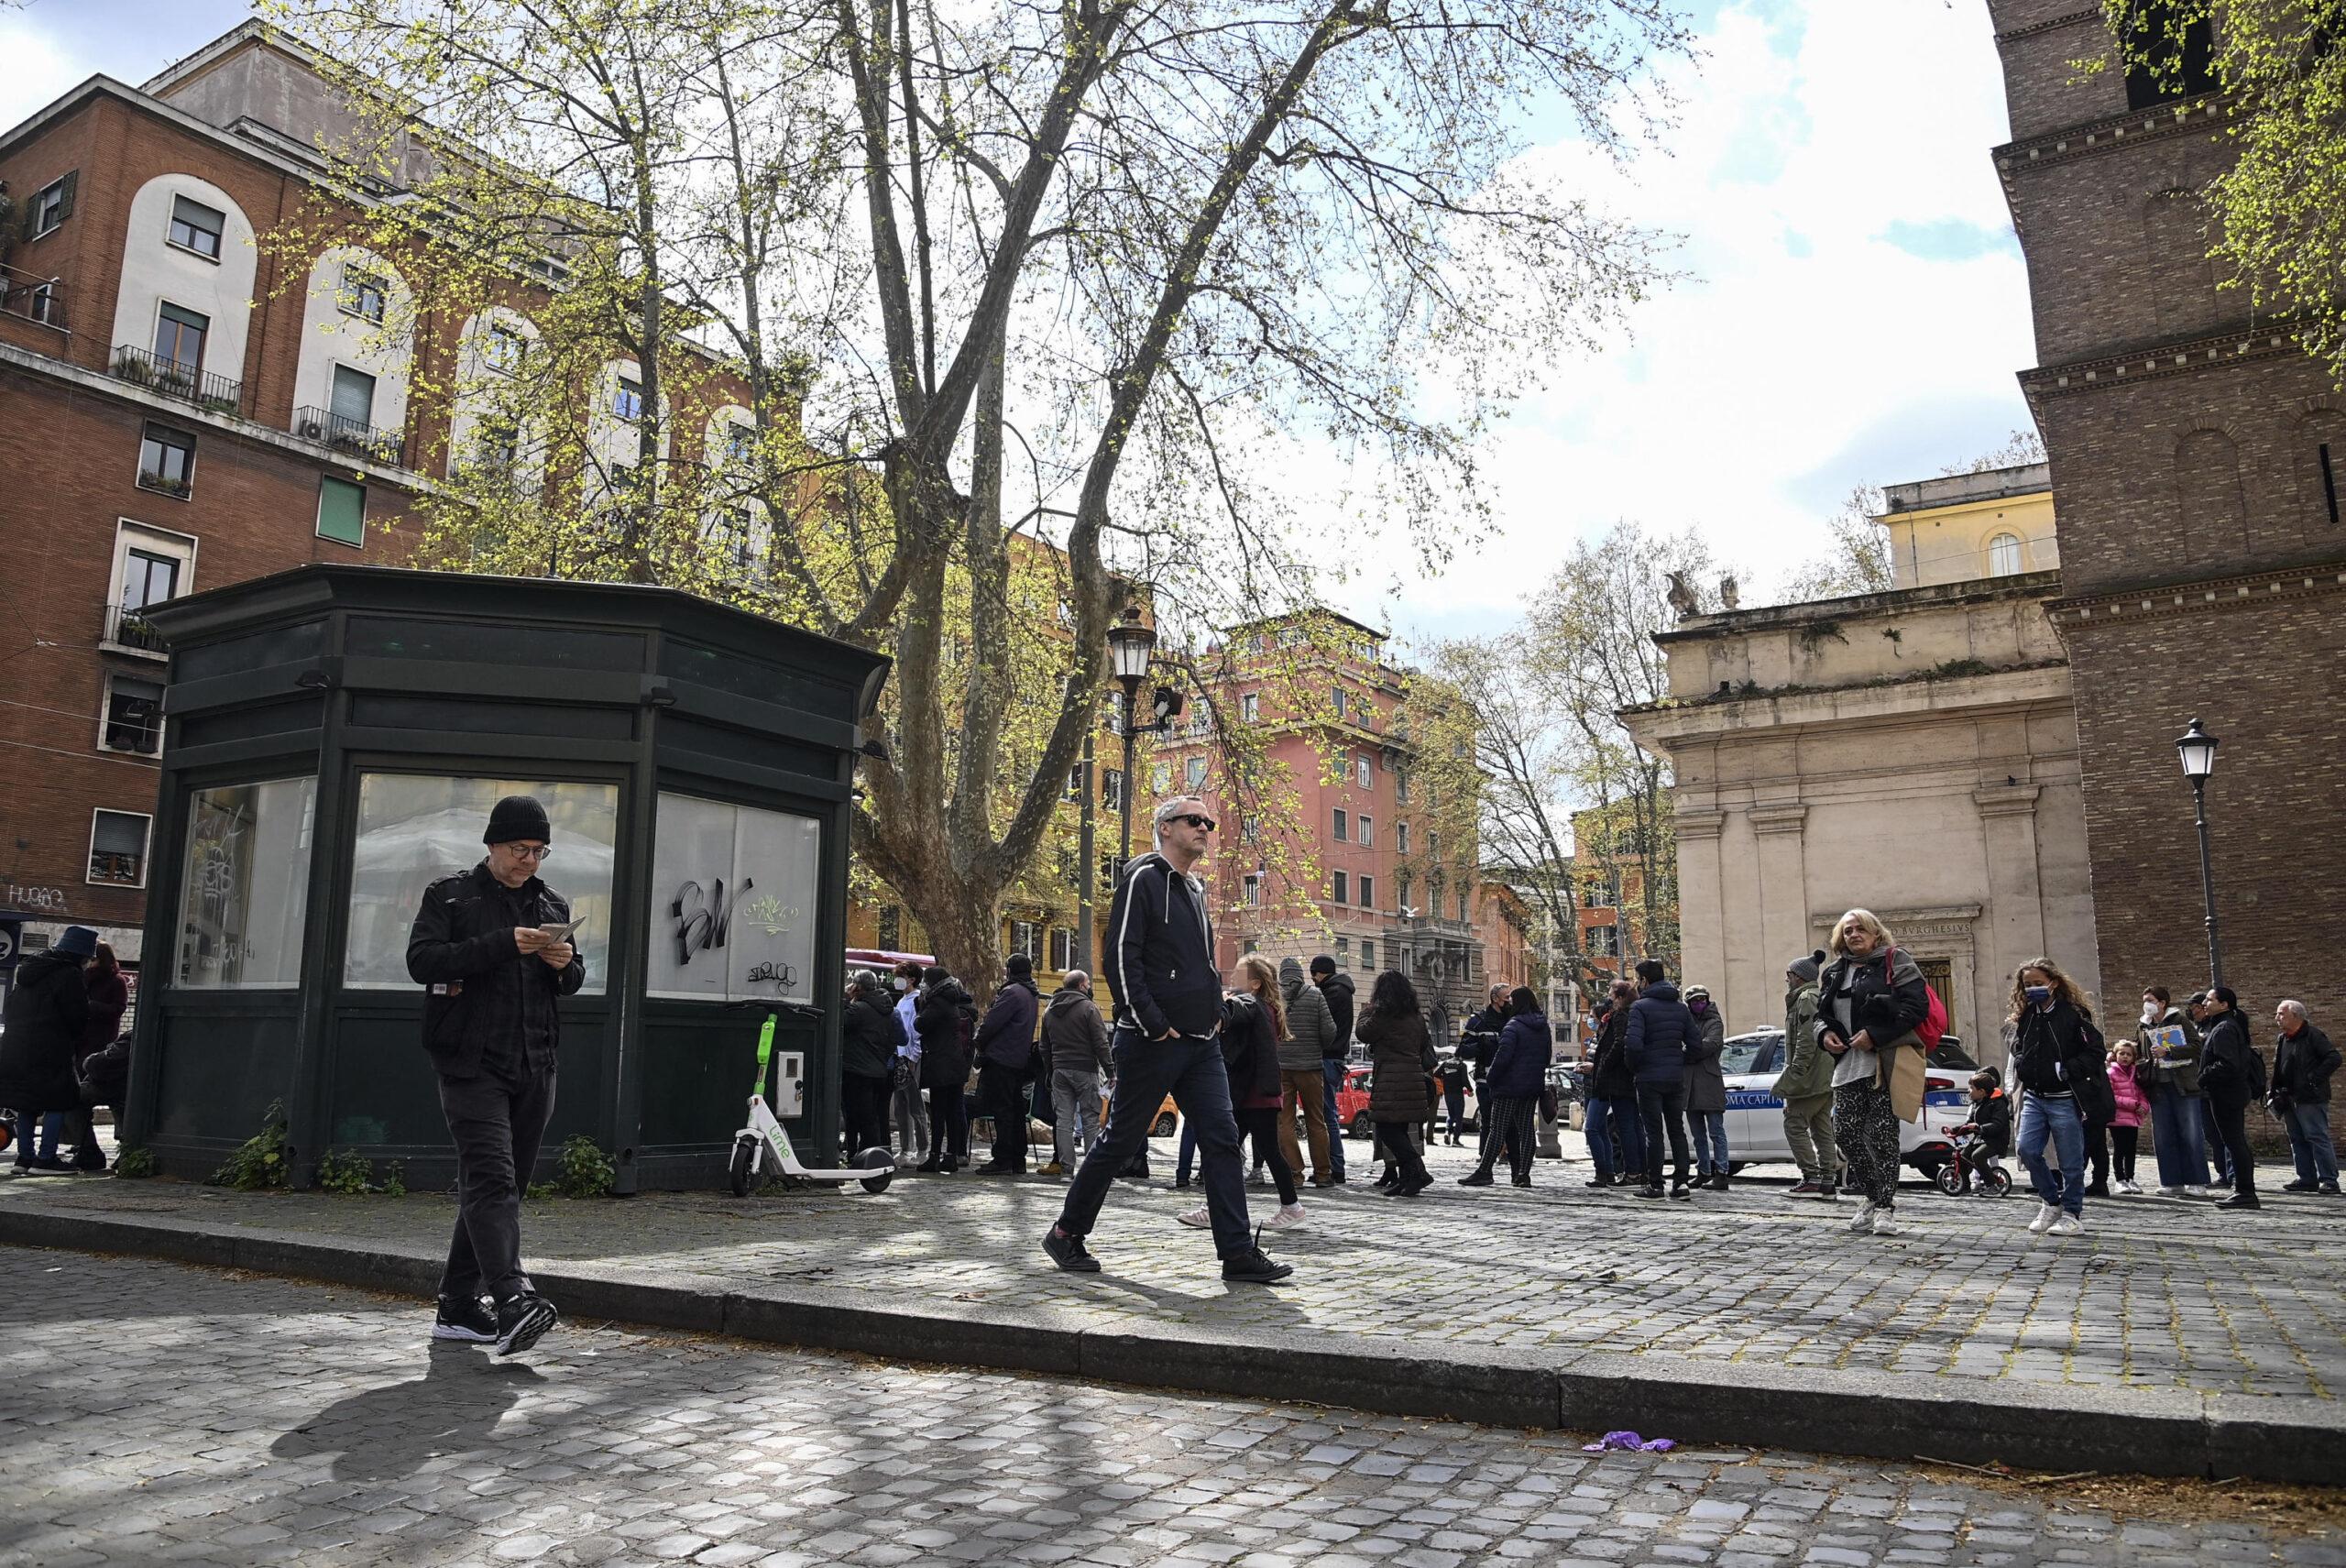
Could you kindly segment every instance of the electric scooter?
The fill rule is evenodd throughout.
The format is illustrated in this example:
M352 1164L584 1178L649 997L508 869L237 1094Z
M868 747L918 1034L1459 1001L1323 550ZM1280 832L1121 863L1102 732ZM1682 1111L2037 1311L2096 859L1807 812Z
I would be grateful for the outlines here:
M858 1180L867 1192L877 1194L887 1190L894 1173L893 1157L884 1146L863 1150L857 1165L839 1169L818 1169L804 1167L798 1160L785 1127L767 1102L765 1091L779 1008L768 1012L759 1036L757 1080L748 1102L748 1124L735 1135L729 1173L733 1196L747 1197L768 1157L785 1180L843 1183Z

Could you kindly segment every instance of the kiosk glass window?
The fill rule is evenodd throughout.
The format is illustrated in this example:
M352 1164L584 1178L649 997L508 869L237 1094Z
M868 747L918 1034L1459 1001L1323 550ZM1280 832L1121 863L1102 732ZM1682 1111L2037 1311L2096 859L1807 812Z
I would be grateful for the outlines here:
M532 795L546 808L551 827L551 854L536 870L541 879L567 900L578 928L572 938L586 962L586 993L600 993L607 985L619 788L612 784L371 773L361 775L344 984L355 988L413 990L405 959L409 935L425 888L434 880L468 872L486 857L482 833L496 801L510 795Z
M646 990L651 996L684 1000L728 1001L746 998L812 1001L821 852L821 823L812 817L663 792L658 800Z
M192 797L185 846L176 983L189 990L290 988L298 984L303 945L316 792L314 776L202 789Z

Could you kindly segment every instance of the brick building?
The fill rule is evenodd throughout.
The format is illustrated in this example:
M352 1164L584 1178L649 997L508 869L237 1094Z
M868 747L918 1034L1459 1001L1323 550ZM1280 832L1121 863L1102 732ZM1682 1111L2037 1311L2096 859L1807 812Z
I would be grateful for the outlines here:
M2254 318L2247 291L2218 289L2198 195L2228 158L2220 102L2204 71L2171 93L2142 71L2079 74L2069 62L2110 49L2099 8L2066 0L1989 0L2005 77L2012 140L1994 153L2029 268L2039 364L2021 375L2046 446L2057 508L2061 591L2048 611L2070 657L2101 981L2120 1018L2141 983L2199 984L2208 969L2191 800L2172 744L2195 716L2225 742L2207 792L2228 980L2263 1027L2276 997L2302 996L2318 1017L2346 1018L2346 402L2280 323Z

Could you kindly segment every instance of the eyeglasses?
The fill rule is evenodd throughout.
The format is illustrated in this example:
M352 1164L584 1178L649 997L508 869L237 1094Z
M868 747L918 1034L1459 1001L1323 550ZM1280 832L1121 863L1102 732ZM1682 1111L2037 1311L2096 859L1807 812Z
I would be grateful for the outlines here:
M543 861L552 854L551 845L532 845L516 842L502 846L509 853L519 859Z
M1170 822L1178 822L1210 832L1215 830L1216 824L1213 818L1197 814L1185 814L1167 818Z

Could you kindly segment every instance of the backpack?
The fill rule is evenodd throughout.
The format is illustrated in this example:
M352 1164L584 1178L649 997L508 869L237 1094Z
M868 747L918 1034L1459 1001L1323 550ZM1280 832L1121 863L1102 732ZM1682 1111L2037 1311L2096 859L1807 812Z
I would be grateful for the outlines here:
M1926 1052L1936 1048L1947 1027L1948 1014L1943 1002L1925 978L1926 1012L1924 1019L1917 1024L1913 1031ZM1895 948L1885 948L1884 989L1891 988L1895 953Z
M2265 1100L2270 1091L2266 1068L2262 1055L2252 1040L2248 1039L2243 1027L2243 1075L2247 1087L2249 1102L2254 1102Z

